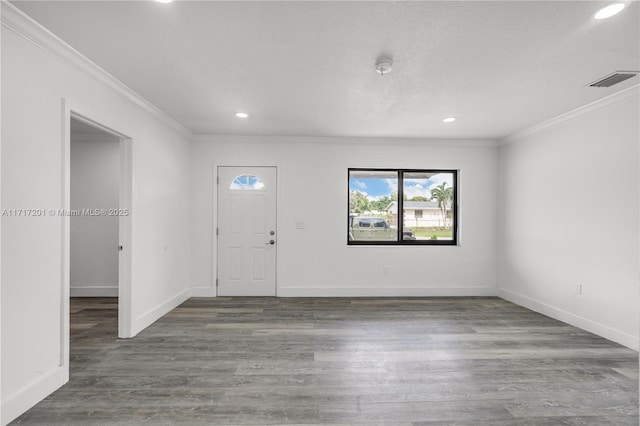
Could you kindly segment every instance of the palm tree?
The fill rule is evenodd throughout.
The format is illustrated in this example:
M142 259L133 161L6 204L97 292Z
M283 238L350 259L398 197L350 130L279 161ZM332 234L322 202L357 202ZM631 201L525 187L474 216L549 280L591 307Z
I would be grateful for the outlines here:
M447 216L446 212L447 208L447 204L453 200L453 187L447 187L447 183L443 182L442 184L437 186L431 190L431 200L436 200L440 209L443 219L444 227L447 227Z

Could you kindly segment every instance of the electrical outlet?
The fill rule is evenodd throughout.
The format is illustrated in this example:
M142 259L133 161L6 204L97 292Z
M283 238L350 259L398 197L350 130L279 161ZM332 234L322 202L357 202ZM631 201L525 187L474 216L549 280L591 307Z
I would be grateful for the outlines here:
M575 294L580 295L582 294L582 285L581 283L577 283L574 290Z
M390 274L390 269L388 265L383 265L383 274Z

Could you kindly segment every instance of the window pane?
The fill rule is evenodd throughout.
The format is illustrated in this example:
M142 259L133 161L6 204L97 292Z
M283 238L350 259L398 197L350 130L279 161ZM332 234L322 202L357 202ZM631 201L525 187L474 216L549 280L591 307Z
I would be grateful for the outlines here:
M265 188L264 184L261 178L251 175L245 174L236 177L230 185L229 189L234 190L264 190Z
M397 241L397 207L398 173L394 171L383 171L369 170L363 171L349 170L349 241Z
M449 241L453 240L454 226L453 222L454 194L454 172L406 172L403 176L403 226L403 240L414 240Z
M417 169L348 169L349 204L348 221L348 245L378 245L387 244L412 246L419 245L457 245L457 170Z

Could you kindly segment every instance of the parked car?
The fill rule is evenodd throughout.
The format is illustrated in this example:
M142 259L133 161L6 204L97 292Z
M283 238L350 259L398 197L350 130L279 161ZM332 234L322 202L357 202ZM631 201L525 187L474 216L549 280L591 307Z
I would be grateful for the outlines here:
M384 218L368 216L350 216L349 239L352 240L373 240L375 241L396 240L396 230L390 226Z
M349 240L361 240L384 241L395 241L397 237L397 227L388 224L385 218L370 216L358 216L352 213L349 218ZM409 227L403 230L403 240L416 240L414 233Z
M416 238L413 232L410 228L404 228L403 231L403 240L416 240Z

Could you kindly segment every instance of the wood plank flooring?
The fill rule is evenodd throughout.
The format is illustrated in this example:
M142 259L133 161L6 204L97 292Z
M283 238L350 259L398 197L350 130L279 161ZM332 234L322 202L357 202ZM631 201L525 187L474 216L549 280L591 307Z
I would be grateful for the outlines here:
M192 298L131 340L116 339L117 313L115 299L72 299L71 381L14 422L23 425L257 425L286 424L313 425L521 425L542 426L553 425L638 425L638 353L586 332L497 298Z

